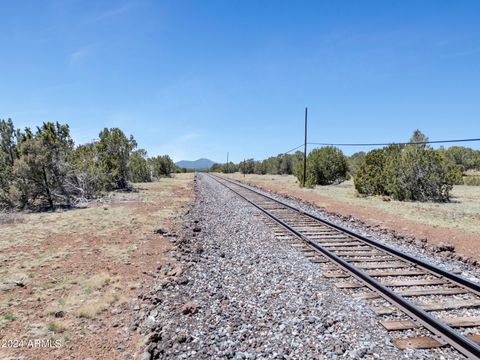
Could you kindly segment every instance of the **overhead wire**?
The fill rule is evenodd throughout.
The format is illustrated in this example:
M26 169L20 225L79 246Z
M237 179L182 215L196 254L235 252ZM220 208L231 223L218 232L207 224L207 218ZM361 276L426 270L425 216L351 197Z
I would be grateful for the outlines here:
M304 146L304 144L302 144L286 152L281 153L281 155L287 154L300 148Z
M428 141L412 142L399 142L367 143L331 143L311 142L307 142L307 145L334 146L359 146L357 147L366 146L378 146L401 145L420 145L429 144L450 143L471 142L475 142L480 141L480 138L470 138L468 139L459 139L437 140ZM302 142L302 144L280 154L281 155L285 155L303 147L304 145Z
M308 142L307 144L311 145L330 146L377 146L400 145L406 145L411 144L416 145L427 144L448 143L471 142L480 141L480 138L473 138L469 139L464 139L442 140L429 141L413 142L401 142L379 143L330 143Z

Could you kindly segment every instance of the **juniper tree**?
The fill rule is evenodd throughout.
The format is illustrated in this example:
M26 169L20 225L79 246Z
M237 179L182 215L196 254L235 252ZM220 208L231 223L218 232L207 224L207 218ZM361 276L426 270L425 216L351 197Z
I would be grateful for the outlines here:
M332 146L328 146L317 149L313 149L309 154L307 158L307 178L305 182L307 186L322 185L327 185L342 182L348 178L348 168L347 159L341 150ZM295 166L295 174L300 182L303 183L303 162L298 161Z
M132 182L147 182L151 181L151 171L146 158L148 153L143 149L139 149L132 152L129 158L127 166L128 168L128 180Z
M13 179L13 168L14 162L18 157L18 150L16 137L17 133L14 127L12 119L0 120L0 206L7 206L11 205L11 200L9 194L10 186Z
M388 195L398 200L423 201L433 200L438 201L448 201L455 177L454 170L440 153L424 143L429 139L417 129L410 140L410 144L402 145L391 145L382 149L373 150L368 153L356 172L354 180L355 187L359 193L370 195Z
M13 165L13 177L11 188L11 200L21 207L30 206L43 206L47 205L52 208L58 203L70 203L70 194L67 188L68 178L71 169L67 160L73 148L73 141L70 136L68 125L55 124L48 122L37 128L34 136L28 128L19 141L18 156Z
M168 155L158 156L149 159L150 169L151 167L152 177L159 178L163 176L170 176L173 171L174 173L176 166Z
M132 135L128 139L120 129L117 128L105 129L99 133L99 140L96 145L98 160L97 167L98 165L104 177L102 181L105 190L122 189L127 188L128 166L128 161L132 150L137 146L137 144Z

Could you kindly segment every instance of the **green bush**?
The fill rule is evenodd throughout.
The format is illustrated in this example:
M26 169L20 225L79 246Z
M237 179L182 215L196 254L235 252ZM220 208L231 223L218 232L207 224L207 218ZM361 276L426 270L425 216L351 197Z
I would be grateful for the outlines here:
M70 136L68 125L55 124L48 122L37 128L34 134L28 128L25 134L18 136L18 158L14 160L13 169L13 177L11 181L9 190L11 202L19 208L30 207L42 208L47 207L53 208L57 204L70 204L73 196L76 192L75 188L71 186L73 176L71 166L67 161L70 154L73 150L73 141Z
M127 164L128 174L128 181L133 182L151 182L151 170L148 165L147 156L147 152L143 149L139 149L132 152L130 156Z
M18 157L18 132L15 130L12 119L4 120L0 120L0 207L6 207L12 205L10 190L10 187L13 180L13 170L14 162Z
M97 148L95 142L88 143L79 146L69 155L69 161L75 170L75 184L82 194L83 198L90 198L103 189L106 182L107 182L101 168L98 165Z
M307 173L306 186L322 185L326 185L343 182L348 178L348 166L347 159L341 150L335 147L329 146L312 150L307 157ZM301 184L303 181L303 162L297 161L294 167L294 172Z
M229 163L228 172L234 172L239 171L243 174L244 170L247 174L251 173L264 175L265 174L273 174L290 175L294 173L295 166L298 166L298 162L303 160L303 154L301 151L297 151L292 154L280 154L276 156L270 157L264 160L256 161L253 159L246 160L245 169L243 161L237 164ZM210 170L210 172L227 172L226 164L215 164Z
M216 163L211 166L209 170L209 172L215 172L230 173L234 173L240 170L242 173L243 171L243 166L244 166L243 162L242 162L238 164L234 164L234 163L229 161L228 164L222 164ZM248 166L255 166L255 162ZM251 159L246 162L252 161L253 162L255 160ZM246 172L249 173L249 170Z
M449 175L448 167L439 154L434 150L421 145L406 145L396 161L388 161L386 169L387 184L386 187L387 193L397 200L426 201L430 200L439 201L445 201L449 199L449 192L451 191L453 183Z
M238 168L239 168L241 173L244 174L253 174L255 171L255 160L253 159L248 159L238 164Z
M349 170L350 174L355 175L356 171L360 165L361 165L364 160L366 156L366 154L364 151L360 151L355 153L349 157L348 156L348 160Z
M386 194L386 183L385 170L387 159L385 149L371 150L365 157L362 163L358 167L355 173L354 180L354 184L357 191L362 194L371 195L379 194L378 195Z
M105 191L123 189L128 186L127 181L151 181L152 169L146 157L146 151L141 149L134 151L137 144L132 136L128 137L118 128L106 129L100 132L98 140L75 147L71 137L68 125L48 122L37 128L35 132L28 128L23 131L14 128L13 120L0 120L0 208L25 208L36 209L53 208L57 206L69 206L89 199ZM155 170L162 175L168 175L177 168L168 156L157 158L159 165Z
M173 161L167 154L163 156L159 156L148 159L151 170L152 176L158 179L163 176L170 177L171 173L175 172L177 168Z
M436 151L424 144L409 144L404 146L396 145L391 145L385 148L370 151L365 158L364 162L359 166L354 179L355 187L359 193L369 195L388 195L397 200L426 201L449 201L450 192L454 183L458 180L460 168L444 157L440 152ZM422 133L417 130L410 142L426 141L427 139Z
M462 166L464 170L469 170L476 169L480 168L480 151L465 147L461 146L453 146L446 149L441 150L447 158L456 164Z
M218 163L213 164L210 168L209 171L210 172L214 172L216 173L223 172L223 165Z
M130 154L137 144L132 135L128 139L123 132L117 128L105 129L99 133L99 140L96 144L97 152L97 166L99 166L104 177L103 185L106 190L123 189L127 187L128 168L127 166Z

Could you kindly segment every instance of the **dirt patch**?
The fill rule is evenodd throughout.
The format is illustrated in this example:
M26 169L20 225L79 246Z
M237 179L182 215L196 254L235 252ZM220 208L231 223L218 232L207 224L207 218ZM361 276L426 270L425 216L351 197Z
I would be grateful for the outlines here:
M336 197L326 191L327 195L320 194L314 190L300 188L292 181L278 181L283 177L270 175L260 176L255 176L245 179L237 175L232 177L236 179L265 190L302 201L323 209L328 212L348 217L352 216L374 228L395 230L397 234L407 237L413 237L425 241L433 247L447 243L453 245L457 254L480 261L480 233L473 227L468 226L467 220L476 223L475 218L479 214L473 214L444 210L450 205L446 203L444 209L441 204L398 204L398 202L390 201L381 207L376 204L372 204L373 200L343 196L348 185L344 185L342 190L339 186L335 189L341 196ZM451 223L442 224L434 216L450 217ZM405 212L401 215L400 205ZM398 207L394 211L388 208ZM379 198L373 201L382 202Z
M11 222L1 225L0 254L0 340L0 357L51 358L73 358L116 359L134 358L143 347L143 338L132 326L131 302L138 294L151 286L153 282L151 273L164 264L176 263L168 254L172 244L166 239L179 227L183 210L193 199L193 174L182 174L170 179L163 179L159 182L138 185L139 193L114 193L111 203L93 205L85 209L36 214L22 214L23 222ZM160 226L168 232L163 234L154 233Z

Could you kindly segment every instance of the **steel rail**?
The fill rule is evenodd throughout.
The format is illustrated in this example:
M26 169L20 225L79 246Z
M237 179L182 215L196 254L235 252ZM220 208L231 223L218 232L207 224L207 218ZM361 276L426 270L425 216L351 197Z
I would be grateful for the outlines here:
M476 343L458 332L446 324L440 321L425 311L403 297L397 294L376 280L365 272L353 266L338 256L309 238L270 212L219 180L219 178L280 204L300 213L320 221L328 225L329 222L317 218L315 215L309 214L243 185L225 178L216 176L208 175L222 185L258 209L301 239L319 251L355 277L360 280L369 288L379 293L389 302L436 335L440 337L457 350L469 358L474 359L480 359L480 346ZM347 231L350 235L358 237L359 235Z
M322 219L315 215L292 206L260 192L250 187L236 181L222 177L218 177L221 179L239 186L266 198L317 221L369 244L377 248L390 253L402 259L410 262L417 266L435 274L446 278L480 295L480 285L463 277L439 268L422 260L407 254L401 251L375 241L331 222L327 220Z

